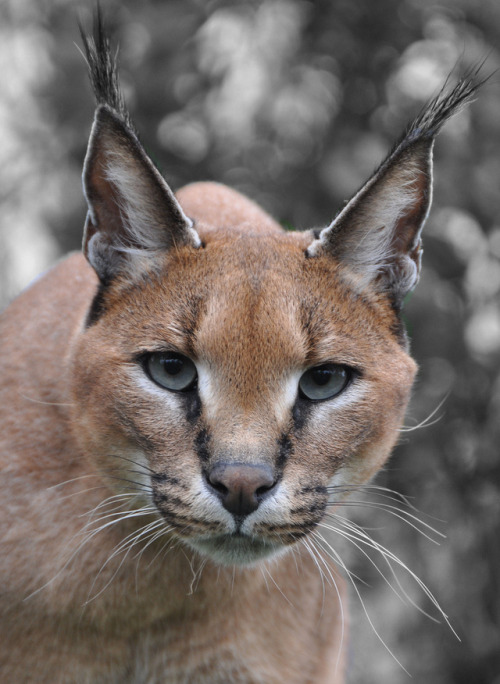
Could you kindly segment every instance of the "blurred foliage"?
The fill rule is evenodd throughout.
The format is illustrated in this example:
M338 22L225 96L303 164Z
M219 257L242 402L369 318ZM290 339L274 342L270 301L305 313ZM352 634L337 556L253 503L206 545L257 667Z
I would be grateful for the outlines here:
M499 66L500 4L495 0L403 0L367 0L224 2L217 0L102 1L120 50L121 74L126 97L144 143L174 187L202 178L224 182L254 198L287 226L325 226L380 161L404 125L439 88L451 71L459 71L487 56L486 74ZM370 514L390 547L425 581L439 598L462 641L400 601L362 558L352 558L353 568L373 585L363 596L380 634L416 680L428 684L500 684L500 514L500 304L500 91L494 75L474 105L447 125L436 144L435 200L427 226L422 281L405 309L414 353L421 370L406 424L416 426L437 409L426 426L402 435L401 445L378 482L405 494L422 510L446 523L431 521L449 537L437 548L396 517ZM67 0L5 0L0 6L0 283L3 303L60 254L79 247L85 210L79 178L93 110L83 59L78 50L77 17L90 26L91 5ZM353 596L351 682L404 681L406 676L377 639Z

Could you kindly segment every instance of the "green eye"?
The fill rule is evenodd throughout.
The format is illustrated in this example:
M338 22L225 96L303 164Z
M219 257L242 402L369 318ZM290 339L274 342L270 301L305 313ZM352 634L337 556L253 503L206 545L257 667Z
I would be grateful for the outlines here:
M299 388L302 395L306 398L312 401L319 401L329 399L334 397L341 393L347 386L352 376L352 372L347 367L331 363L315 367L308 370L302 375L299 381Z
M180 354L172 352L153 352L146 357L145 362L145 367L149 375L156 383L165 388L172 391L183 391L191 389L196 381L197 375L195 364L188 358Z

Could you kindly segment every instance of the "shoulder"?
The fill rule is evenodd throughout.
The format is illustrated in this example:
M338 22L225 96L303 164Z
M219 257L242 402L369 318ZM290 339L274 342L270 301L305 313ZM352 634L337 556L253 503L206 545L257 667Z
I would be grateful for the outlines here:
M26 342L43 344L55 335L70 335L72 330L79 324L88 309L97 289L98 281L95 273L81 253L73 253L63 259L34 281L3 311L0 317L0 343L3 349L11 343L16 347Z

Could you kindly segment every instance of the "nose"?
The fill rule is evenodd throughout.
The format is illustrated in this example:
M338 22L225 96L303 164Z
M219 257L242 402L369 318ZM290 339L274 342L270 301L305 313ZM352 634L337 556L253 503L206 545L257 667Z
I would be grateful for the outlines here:
M206 476L208 486L220 499L225 509L235 516L244 516L248 515L257 509L261 502L276 487L276 481L271 467L263 464L249 464L237 463L224 463L216 464Z

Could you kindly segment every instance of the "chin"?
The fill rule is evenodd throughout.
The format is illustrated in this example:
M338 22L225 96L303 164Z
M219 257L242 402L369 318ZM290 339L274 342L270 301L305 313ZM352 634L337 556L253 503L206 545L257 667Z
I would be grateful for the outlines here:
M187 540L189 546L204 556L208 557L218 565L229 566L249 566L254 565L260 561L274 557L287 551L288 547L261 539L240 534L228 534Z

